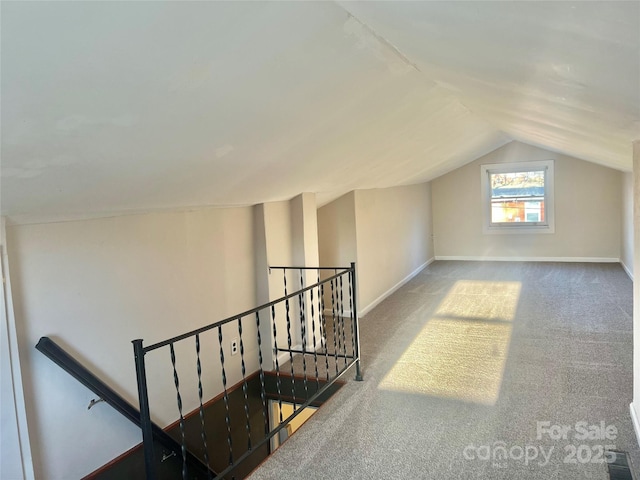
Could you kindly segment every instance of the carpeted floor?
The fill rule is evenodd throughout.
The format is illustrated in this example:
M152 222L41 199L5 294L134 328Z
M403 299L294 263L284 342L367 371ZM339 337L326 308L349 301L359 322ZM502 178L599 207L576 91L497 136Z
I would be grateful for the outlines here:
M322 479L608 479L604 449L629 451L635 465L640 465L640 454L628 411L632 396L632 283L618 264L462 262L435 262L360 320L364 382L350 381L252 475L251 480Z

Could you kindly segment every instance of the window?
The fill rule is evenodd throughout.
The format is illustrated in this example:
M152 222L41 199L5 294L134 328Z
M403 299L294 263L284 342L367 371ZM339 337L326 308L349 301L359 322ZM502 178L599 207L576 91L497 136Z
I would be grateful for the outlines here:
M503 164L489 164L481 166L481 173L484 227L484 233L554 233L553 161L540 161Z

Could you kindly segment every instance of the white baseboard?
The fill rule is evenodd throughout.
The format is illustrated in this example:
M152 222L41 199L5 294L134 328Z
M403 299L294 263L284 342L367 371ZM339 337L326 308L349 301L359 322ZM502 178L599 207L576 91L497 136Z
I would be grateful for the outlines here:
M280 352L277 357L279 366L280 365L282 365L290 361L290 353L288 352ZM302 350L302 345L293 345L291 348L294 350ZM284 347L279 347L282 348L286 348Z
M435 260L447 260L470 261L498 261L531 262L569 262L592 263L620 263L620 258L604 257L535 257L517 256L501 257L479 256L436 256Z
M631 280L634 281L634 277L633 274L624 262L621 259L620 263L622 267L625 271Z
M408 282L417 275L435 260L435 257L432 257L413 271L403 279L382 294L365 307L360 309L357 316L361 317L365 315L374 308L385 299Z
M630 405L630 411L632 422L636 436L636 441L637 439L638 444L640 444L640 423L637 416L634 406L633 401Z
M329 309L325 308L324 311L325 316L332 316L333 314L333 313L332 309ZM342 314L345 318L351 316L351 312L349 309L345 309ZM337 314L340 312L336 312Z

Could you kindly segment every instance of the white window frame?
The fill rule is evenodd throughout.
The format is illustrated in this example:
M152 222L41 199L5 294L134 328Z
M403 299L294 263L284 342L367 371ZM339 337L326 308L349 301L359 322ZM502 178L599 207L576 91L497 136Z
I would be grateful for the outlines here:
M491 164L481 165L481 180L483 223L483 234L548 234L555 233L554 178L554 161L550 160L539 161ZM545 222L535 225L525 222L519 222L496 224L491 224L491 197L490 174L545 170L545 198L544 202L545 216Z

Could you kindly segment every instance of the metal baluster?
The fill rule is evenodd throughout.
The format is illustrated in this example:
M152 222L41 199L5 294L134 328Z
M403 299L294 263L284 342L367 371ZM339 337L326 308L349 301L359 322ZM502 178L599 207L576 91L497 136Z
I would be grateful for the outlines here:
M329 369L328 354L327 335L326 316L324 312L324 283L320 285L320 295L319 299L320 303L319 309L321 313L321 318L322 338L324 350L325 363L326 371L326 380L329 381ZM320 282L320 274L318 270L318 282Z
M200 338L199 334L195 334L195 339L197 362L198 389L199 403L199 409L201 425L201 435L204 451L204 457L208 472L208 478L211 480L212 478L208 450L207 440L205 426L205 420L203 404L202 370L200 356Z
M316 336L315 327L316 329L314 310L314 304L313 287L310 291L310 298L312 327L313 343L313 352L315 372L316 384L317 386L316 391L320 389L319 379L319 375L317 357L317 347ZM319 289L318 294L319 296Z
M218 335L220 355L222 375L222 379L224 392L224 401L226 413L225 416L225 421L227 429L227 442L229 450L229 465L233 465L233 456L231 432L230 420L229 397L228 399L227 382L226 373L224 365L224 355L222 337L222 327L220 324L218 327Z
M357 283L356 266L353 261L351 264L351 269L353 281L353 289L352 293L353 299L353 316L354 320L353 327L353 335L355 339L354 354L356 361L356 370L355 381L362 381L363 379L361 368L360 354L359 323L357 309Z
M346 342L344 326L344 311L343 288L343 278L344 274L339 276L340 296L340 329L342 337L342 352L344 355L343 359L344 359L344 368L346 368L347 362L346 353Z
M303 354L302 353L303 370L303 384L305 392L305 400L309 398L308 391L307 375L306 362L306 329L305 306L305 293L303 292L299 294L300 312L301 327L302 343L302 348ZM300 290L304 289L304 284L303 271L301 268L300 273Z
M291 378L292 398L292 402L294 413L296 410L296 403L294 369L293 357L292 348L291 325L290 316L290 308L289 299L286 299L285 302L286 316L287 332L287 338L291 369ZM284 291L285 297L288 295L287 286L286 270L283 268L284 276Z
M341 326L341 317L343 314L342 295L342 286L340 282L341 277L339 276L336 280L336 317L334 323L334 333L337 338L337 361L339 361L342 350L342 338L340 326ZM336 369L340 370L339 364Z
M348 275L349 291L349 296L350 316L351 322L350 327L352 350L352 355L355 360L355 354L356 350L355 345L355 311L353 299L353 293L352 276L355 273L350 270Z
M317 269L317 280L318 288L317 286L318 300L318 316L320 339L320 346L326 348L326 334L324 322L324 313L323 309L324 307L322 304L323 300L324 288L324 284L321 284L321 280L320 269Z
M263 407L262 412L264 421L265 435L268 435L269 431L267 407L265 385L265 379L263 367L263 362L262 345L260 327L260 318L259 313L260 312L256 311L257 338L258 346L259 368L259 372L261 388L261 399Z
M179 423L181 436L181 450L183 462L182 467L182 476L183 480L187 480L188 476L186 458L185 428L185 427L182 409L182 401L179 388L179 379L176 367L176 359L175 355L174 344L170 342L170 351L171 361L173 369L174 381L176 392L177 403L180 419Z
M332 326L334 349L335 371L337 377L338 373L338 359L337 354L338 356L337 337L338 337L336 327L336 301L334 297L334 289L335 291L334 283L334 279L330 280L331 286L331 292L332 314Z
M145 476L147 480L156 480L156 471L155 458L153 444L153 431L149 407L149 400L146 376L145 355L142 339L137 339L132 341L133 345L136 368L136 375L138 386L138 396L140 408L140 418L143 440L143 444L145 471Z
M239 342L241 358L241 370L243 382L242 388L244 397L244 408L246 421L245 428L247 436L247 450L250 451L252 450L251 434L248 393L248 388L246 378L246 369L244 357L244 348L242 332L242 317L238 317L238 326Z
M279 409L279 423L282 423L283 419L282 410L281 379L280 374L278 355L277 336L276 321L275 306L271 305L271 310L273 330L274 344L275 359L276 377L276 381L278 397Z

